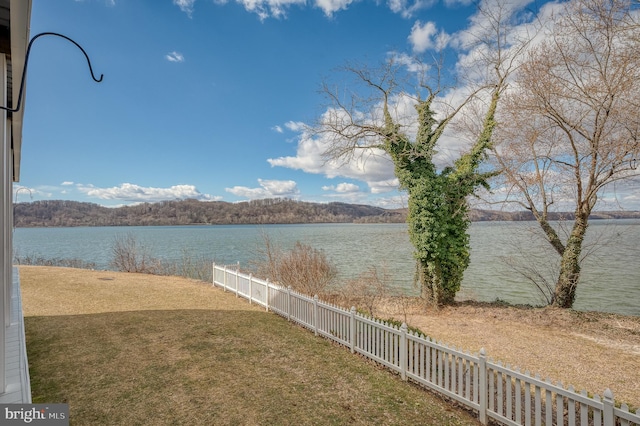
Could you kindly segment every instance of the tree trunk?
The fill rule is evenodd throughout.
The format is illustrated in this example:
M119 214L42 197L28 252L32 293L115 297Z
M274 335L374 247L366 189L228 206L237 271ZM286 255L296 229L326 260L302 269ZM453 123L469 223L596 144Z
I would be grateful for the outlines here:
M438 267L433 265L429 268L428 262L424 260L417 260L416 271L416 280L421 290L421 295L424 300L437 307L453 303L455 298L455 292L448 291L443 284L443 276Z
M588 215L581 214L576 216L575 222L570 236L566 244L565 249L562 255L560 270L554 293L554 297L553 306L568 309L572 308L575 298L581 270L580 265L580 255L584 238L588 225Z
M426 262L422 260L418 259L416 262L416 268L414 280L414 285L419 286L422 299L430 303L434 303L435 293L434 295L433 281L432 277L428 273Z

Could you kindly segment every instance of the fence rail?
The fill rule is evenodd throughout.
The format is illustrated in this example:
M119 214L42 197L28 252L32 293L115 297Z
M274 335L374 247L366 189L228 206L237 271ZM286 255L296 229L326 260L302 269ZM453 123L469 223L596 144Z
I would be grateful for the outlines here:
M505 425L640 426L640 408L633 414L625 404L615 408L613 394L608 388L601 399L597 394L590 398L586 391L576 392L572 387L566 388L560 383L554 384L550 381L489 360L483 348L475 355L434 341L426 336L408 331L405 323L398 327L360 314L353 308L349 310L320 301L317 296L311 297L241 272L238 265L217 265L213 264L213 284L259 305L303 326L318 335L335 341L349 348L352 353L359 353L395 371L405 380L411 380L458 402L477 412L481 423L486 425L490 421Z

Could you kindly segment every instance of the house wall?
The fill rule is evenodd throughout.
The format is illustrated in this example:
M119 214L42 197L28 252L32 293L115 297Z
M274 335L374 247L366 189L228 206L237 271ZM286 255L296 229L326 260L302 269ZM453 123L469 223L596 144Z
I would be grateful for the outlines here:
M2 322L0 329L0 393L4 393L6 389L6 329L10 324L10 310L12 274L12 222L12 170L11 139L7 137L7 115L7 111L0 109L0 143L2 147L1 152L1 183L0 208L1 212L0 227L0 244L2 244L2 254L0 258L0 289L2 297L2 303L0 303L0 318ZM7 105L7 63L5 54L0 54L0 101L1 105Z
M0 109L0 293L0 403L31 403L28 367L20 293L19 276L12 266L13 254L13 182L19 180L19 173L24 102L20 111L8 112L4 109ZM25 67L26 52L29 41L30 21L32 0L0 0L0 105L11 108L9 97L16 103L20 89L20 83Z

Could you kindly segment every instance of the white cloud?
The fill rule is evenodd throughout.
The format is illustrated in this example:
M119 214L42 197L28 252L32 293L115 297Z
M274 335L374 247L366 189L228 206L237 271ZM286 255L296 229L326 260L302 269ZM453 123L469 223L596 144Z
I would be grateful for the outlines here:
M307 5L307 0L236 0L246 11L257 14L260 20L264 20L270 18L285 18L289 8L296 5L302 7ZM438 0L387 0L387 7L394 13L400 14L403 18L410 18L420 11L432 7ZM330 18L337 12L348 9L357 0L313 0L313 6L322 10L325 15ZM195 0L173 0L173 4L177 6L191 18L194 12ZM473 2L472 0L445 0L445 5L449 7L455 7L459 5L467 6ZM213 0L213 3L220 5L228 4L228 0ZM115 0L105 0L108 5L115 5ZM532 0L518 0L516 7L522 2L529 2ZM482 0L483 4L491 3L492 0Z
M283 133L284 131L282 127L278 125L275 126L271 129L278 133Z
M399 182L397 178L394 178L386 180L369 182L368 182L371 192L371 193L375 194L386 193L394 191L399 188Z
M195 0L173 0L173 4L176 5L191 18L193 11L193 6L195 2Z
M322 9L326 16L330 17L336 12L342 10L346 10L349 5L354 1L352 0L315 0L315 4L318 8Z
M512 0L508 1L502 0L481 0L478 12L470 17L468 27L456 33L454 37L457 44L464 49L477 45L478 41L486 37L494 37L496 28L492 20L494 16L500 16L504 22L508 22L514 25L511 29L513 33L517 33L519 29L516 24L519 15L525 11L527 7L534 0ZM529 24L522 22L520 25L529 26Z
M402 194L404 195L399 195L390 197L373 199L369 204L383 208L390 209L407 208L407 200L406 195Z
M326 191L334 191L338 193L344 194L351 193L356 193L360 191L360 190L359 186L351 183L344 183L344 182L335 186L333 185L327 186L323 186L322 189Z
M423 24L417 20L414 24L408 37L409 41L412 46L412 50L417 53L423 53L428 50L432 49L436 51L441 51L447 47L452 38L452 36L442 31L438 31L435 23L430 21Z
M276 18L281 18L286 17L286 10L293 5L305 6L306 2L305 0L235 0L240 4L249 12L256 13L261 21L271 17Z
M285 122L285 127L290 130L296 132L300 132L305 131L306 127L307 127L305 123L301 122L298 122L290 121L286 123Z
M298 193L297 183L292 180L281 181L283 180L268 180L258 179L259 184L267 191L271 194L276 195L292 195Z
M389 52L389 57L391 57L396 64L403 65L410 73L421 74L425 74L429 69L431 67L417 60L415 56L409 55L405 53L395 52Z
M184 56L180 53L176 51L173 51L166 55L165 54L165 59L171 62L184 62Z
M415 52L422 53L429 49L433 48L435 44L433 38L437 33L437 29L435 23L430 21L423 24L419 21L416 21L413 26L410 34L408 38Z
M215 197L210 195L201 193L194 185L177 185L166 188L144 187L134 184L128 183L124 183L119 186L108 188L98 188L92 185L77 184L77 189L90 197L106 200L120 200L128 202L154 202L166 200L187 199L195 199L203 201L213 201L221 199L219 196Z
M392 12L397 13L406 18L412 17L417 11L428 8L435 4L436 0L388 0L387 2L388 6Z
M258 179L259 188L252 188L241 186L235 186L231 188L225 188L226 191L240 197L251 199L258 199L276 197L285 197L294 198L299 195L299 190L295 181L291 180L270 180Z
M328 141L303 133L299 140L296 155L267 159L271 166L284 167L303 171L309 173L325 175L329 178L342 177L360 180L367 183L370 187L377 182L394 179L394 167L389 157L382 150L374 149L363 150L357 157L346 163L336 160L327 160L322 156L328 147Z
M236 2L244 7L246 11L257 14L260 20L264 20L270 18L282 18L286 17L288 9L293 6L299 6L303 7L307 4L306 0L236 0ZM342 10L346 10L354 0L314 0L314 6L322 10L326 17L332 17L334 13ZM181 9L191 16L193 9L194 0L174 0L174 4L180 5ZM217 4L226 4L228 0L213 0Z
M60 184L63 186L70 186L74 184L74 182L70 181L65 181Z

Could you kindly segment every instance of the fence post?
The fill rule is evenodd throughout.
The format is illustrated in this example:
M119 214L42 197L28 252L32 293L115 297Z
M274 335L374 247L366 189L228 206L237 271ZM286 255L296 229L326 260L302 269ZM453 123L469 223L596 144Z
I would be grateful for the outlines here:
M249 277L249 303L252 304L253 298L253 293L252 289L253 285L252 280L253 282L252 274L250 274Z
M236 299L238 296L239 278L238 270L237 268L235 271L235 291Z
M213 262L212 265L212 286L215 287L215 262Z
M227 269L226 265L223 265L223 292L226 292L227 286Z
M478 416L481 424L486 425L487 423L487 402L488 398L487 379L487 367L486 362L487 358L485 349L481 347L479 354L479 360L478 364L479 370L479 384L478 388L479 392L479 411Z
M314 328L314 332L315 336L318 336L318 295L316 294L313 299L313 314Z
M291 317L291 286L288 286L287 289L287 320L290 321Z
M603 420L604 426L615 426L614 405L614 397L612 391L608 388L604 391L603 398Z
M356 339L357 330L356 327L356 310L355 306L352 306L350 312L351 316L350 317L350 349L352 354L355 353Z
M408 362L407 343L407 324L403 322L400 328L400 336L401 340L400 343L400 355L399 359L401 370L401 376L402 380L407 380L407 376L406 374Z
M265 306L267 313L269 310L269 279L266 279L266 283L265 298Z

